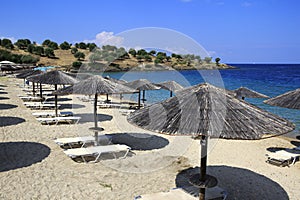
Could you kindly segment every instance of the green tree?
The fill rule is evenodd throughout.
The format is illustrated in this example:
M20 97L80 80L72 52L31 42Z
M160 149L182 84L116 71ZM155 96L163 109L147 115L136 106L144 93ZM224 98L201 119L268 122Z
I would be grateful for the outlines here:
M98 46L94 43L90 43L86 46L88 46L90 52L91 52Z
M150 62L152 62L152 59L150 55L146 55L145 57L144 55L145 61Z
M22 55L21 58L21 63L32 64L34 64L38 62L39 60L39 58L31 56L32 55Z
M212 59L211 57L205 57L204 60L206 63L210 63Z
M77 70L81 67L82 63L83 62L77 61L76 61L72 63L72 67Z
M27 51L30 53L33 53L35 46L33 44L29 44L27 47Z
M24 49L22 50L27 49L28 45L32 44L31 43L31 41L27 39L18 39L16 43L15 41L15 45L20 49Z
M82 52L79 52L79 51L75 53L74 56L76 58L80 61L80 60L84 60L85 56L86 55Z
M156 51L154 50L152 50L148 53L153 56L156 54Z
M86 49L87 47L87 46L84 42L80 42L78 45L78 48L82 49Z
M216 65L219 66L219 63L221 59L218 57L216 58L215 59Z
M51 42L51 40L47 39L43 41L42 45L44 46L48 46Z
M44 56L44 48L41 46L35 46L33 50L33 53L37 55Z
M2 46L7 49L13 49L14 47L10 39L4 38L3 40L2 38L1 45Z
M79 51L78 50L76 47L72 47L71 49L71 53L74 54Z
M131 48L130 48L128 52L130 54L134 57L137 55L135 54L137 54L135 49Z
M54 50L58 49L58 44L55 42L51 41L47 46L50 48L52 48Z
M148 55L147 51L143 49L141 49L137 51L137 55L139 55L143 56Z
M61 48L59 49L65 50L69 50L71 48L69 43L65 41L62 43L61 43L59 47Z
M48 48L45 49L45 55L50 58L54 58L55 56L54 50L53 49L48 47Z

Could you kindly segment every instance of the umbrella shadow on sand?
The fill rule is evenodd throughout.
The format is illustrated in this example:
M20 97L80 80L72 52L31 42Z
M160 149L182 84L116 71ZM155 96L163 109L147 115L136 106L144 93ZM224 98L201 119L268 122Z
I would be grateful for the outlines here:
M0 87L8 87L5 85L0 85Z
M9 97L0 97L0 100L5 100L9 99Z
M226 190L228 194L228 199L260 199L271 200L275 199L288 200L289 198L286 191L277 183L270 179L262 175L246 169L221 165L219 166L208 166L207 171L212 175L218 179L218 186ZM199 167L194 168L189 168L182 171L176 176L176 187L180 187L190 194L198 196L200 190L189 182L190 177L195 174L199 173Z
M58 100L57 98L58 102L66 101L70 101L73 99L69 98L58 98ZM47 98L47 101L55 101L55 98L53 97L49 98Z
M5 92L0 91L0 94L7 94L9 93Z
M133 150L150 150L163 148L169 144L169 141L165 138L154 135L143 133L116 133L114 134L108 134L113 137L112 138L112 143L117 144L124 144L128 146Z
M17 117L3 116L1 116L0 119L0 127L9 126L19 124L25 122L25 119Z
M3 162L0 162L0 172L12 170L24 167L27 167L35 163L41 162L44 159L50 154L50 148L44 144L32 142L2 142L4 143L0 143L0 160Z
M0 110L10 109L18 107L17 105L9 104L0 104Z
M299 147L300 145L300 141L291 141L291 144L295 146L295 147Z
M85 106L86 105L78 104L62 104L58 103L61 105L60 108L61 109L75 109L84 108Z
M80 114L77 114L75 115L81 117L81 121L80 119L79 123L94 122L94 115L89 113L84 113ZM98 117L98 121L100 122L107 121L111 121L113 118L113 116L104 114L99 114L97 115Z

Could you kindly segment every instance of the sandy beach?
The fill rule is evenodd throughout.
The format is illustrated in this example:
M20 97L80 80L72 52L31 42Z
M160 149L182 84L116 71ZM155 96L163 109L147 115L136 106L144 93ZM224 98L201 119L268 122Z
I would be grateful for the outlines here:
M1 161L0 168L1 189L0 199L89 199L112 200L131 200L138 195L166 191L176 187L176 178L181 170L199 166L199 141L187 137L163 135L144 130L129 124L119 109L98 109L99 123L105 130L100 134L113 134L113 143L122 142L132 146L132 150L125 159L114 159L109 155L105 156L98 163L88 163L76 162L64 154L62 148L53 142L54 138L94 135L88 128L93 126L93 103L80 101L76 96L62 96L59 102L64 110L71 111L82 118L78 124L72 125L67 124L55 125L41 125L31 113L39 111L29 109L24 106L22 100L17 96L25 93L15 84L24 82L14 78L0 78L1 97L0 102L0 116L1 120L0 135L0 157ZM268 148L292 148L300 144L300 140L275 137L267 139L252 141L230 140L211 140L209 144L208 165L208 173L218 178L218 185L228 192L228 199L275 199L282 200L286 199L297 200L300 196L300 161L296 162L292 167L279 167L266 163Z

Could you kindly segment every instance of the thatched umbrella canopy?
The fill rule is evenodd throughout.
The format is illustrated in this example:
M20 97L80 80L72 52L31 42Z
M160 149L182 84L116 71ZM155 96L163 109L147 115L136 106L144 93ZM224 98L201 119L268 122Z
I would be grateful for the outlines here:
M245 97L250 98L269 98L268 96L255 91L245 87L241 87L233 91L235 94L237 98L240 98L244 99Z
M140 108L140 95L141 95L140 91L143 91L143 97L142 99L144 103L145 99L145 90L157 90L161 88L157 86L146 79L141 79L137 80L123 84L131 88L135 89L139 91L138 100L138 108Z
M41 70L28 70L26 71L16 75L16 78L24 79L24 87L25 85L25 79L30 76L35 75L37 75L43 73ZM34 87L33 88L34 90Z
M27 80L37 83L44 84L51 84L55 86L55 90L57 90L57 86L58 84L63 85L72 85L78 82L76 79L70 76L66 73L58 70L54 70L45 73L31 76L27 77ZM57 105L57 95L55 95L55 116L58 116ZM43 97L41 96L40 96L41 98Z
M167 82L163 82L155 84L156 85L162 88L163 89L170 91L170 97L172 97L172 92L174 92L182 89L185 88L176 82L174 81L165 81Z
M292 91L290 91L275 97L269 99L264 101L264 103L274 106L284 107L287 108L296 109L300 109L300 88L297 89Z
M258 139L262 138L264 134L270 134L279 135L291 131L295 128L293 124L286 120L239 99L235 98L226 90L204 83L181 90L176 96L159 103L154 104L141 110L138 110L130 114L128 117L129 122L145 129L172 135L190 135L201 138L201 173L200 183L210 182L206 178L207 142L207 137L235 139ZM204 199L205 193L205 187L200 187L200 199Z
M116 79L109 76L105 76L104 78L111 81L116 83L123 84L127 83L127 81L119 79ZM106 97L107 97L106 101L109 102L108 95L107 93ZM122 99L122 94L120 94L120 99Z
M109 76L105 76L104 78L113 82L120 83L118 84L123 84L127 83L127 81L119 79L116 79Z
M128 87L121 84L116 83L103 78L103 77L97 75L89 78L85 80L79 82L71 86L59 90L54 94L61 94L59 95L70 94L76 94L91 95L95 95L94 104L94 112L95 136L96 144L98 144L98 131L97 133L98 128L97 105L97 101L98 95L109 94L116 94L129 93L133 93L137 91L133 89Z

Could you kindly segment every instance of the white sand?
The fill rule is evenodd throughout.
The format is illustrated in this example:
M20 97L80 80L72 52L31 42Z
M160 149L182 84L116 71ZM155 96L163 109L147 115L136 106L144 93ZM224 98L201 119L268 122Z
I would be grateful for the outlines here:
M163 148L144 151L134 150L126 159L106 159L94 164L77 163L65 155L60 147L53 142L53 138L86 135L94 135L87 129L93 126L93 107L91 103L79 101L75 96L71 102L64 101L59 104L73 103L77 107L73 109L67 109L83 117L79 125L40 125L32 115L33 111L25 107L21 99L16 96L23 93L15 84L23 81L10 78L9 80L0 79L0 85L6 85L0 92L8 92L0 96L11 98L0 100L0 104L11 104L19 106L11 109L0 109L0 116L18 117L26 120L25 122L9 126L0 127L0 167L1 171L0 175L1 185L0 199L91 199L132 200L136 195L166 191L177 186L174 182L179 171L193 166L199 166L199 141L195 141L187 137L172 137L164 135L151 133L128 124L125 116L121 115L118 109L99 109L100 116L103 121L98 123L105 129L104 133L134 133L125 135L131 136L138 141L146 141L144 134L142 138L137 137L136 133L154 134L158 138L156 143L151 140L153 146L163 146L167 140L169 144ZM208 172L217 177L220 186L228 191L228 199L290 199L297 200L300 196L300 161L290 167L278 167L266 163L267 147L294 147L289 140L277 137L263 140L253 141L222 140L210 141L211 146L208 156ZM149 145L145 143L145 147Z

